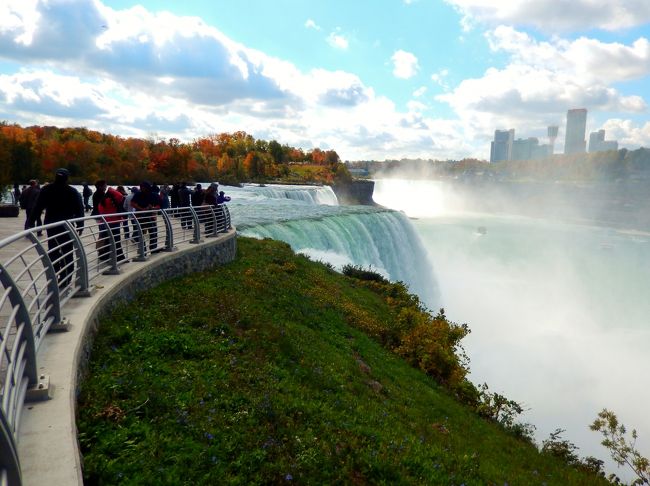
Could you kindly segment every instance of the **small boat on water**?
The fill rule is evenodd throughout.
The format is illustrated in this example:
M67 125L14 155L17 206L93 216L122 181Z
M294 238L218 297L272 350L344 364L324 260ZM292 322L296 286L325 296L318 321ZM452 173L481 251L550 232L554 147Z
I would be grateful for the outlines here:
M487 228L484 226L479 226L477 229L477 233L480 235L485 235L487 232Z

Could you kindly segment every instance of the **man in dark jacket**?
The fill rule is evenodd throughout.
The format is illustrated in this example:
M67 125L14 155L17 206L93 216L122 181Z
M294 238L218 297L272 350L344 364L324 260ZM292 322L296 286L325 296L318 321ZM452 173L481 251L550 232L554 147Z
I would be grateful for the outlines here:
M44 225L85 216L81 196L77 190L68 184L69 173L67 169L58 169L55 174L55 180L41 189L34 207L30 213L29 226L31 227L45 209ZM47 229L48 243L48 255L53 264L61 288L68 286L71 282L74 269L74 250L72 242L72 238L66 225L61 224ZM80 232L83 227L83 221L78 221L77 226Z
M149 245L151 254L159 251L157 248L157 240L158 236L157 229L157 215L154 211L160 208L160 199L153 193L151 183L144 181L140 184L140 190L133 197L130 204L135 210L135 214L141 228L142 232L143 243L145 244L144 233L148 233L149 237Z
M187 229L191 228L192 224L191 212L188 208L191 203L191 198L192 192L187 186L186 182L181 182L180 187L178 192L179 198L179 203L181 218L181 226L183 229Z
M40 192L40 187L37 180L33 179L29 181L29 187L22 191L20 198L21 207L25 209L26 213L26 217L24 226L24 230L34 226L34 225L30 226L30 216L31 212L35 206ZM39 216L34 224L38 226L42 226L42 222L39 214ZM42 232L38 230L38 235L41 236Z
M194 190L191 195L191 205L195 207L201 206L203 202L204 196L204 192L202 188L201 184L197 184Z
M89 199L93 196L93 192L91 188L89 187L88 183L83 183L83 189L82 193L83 197L83 203L85 211L88 211L92 209L89 204ZM93 201L94 203L94 198Z

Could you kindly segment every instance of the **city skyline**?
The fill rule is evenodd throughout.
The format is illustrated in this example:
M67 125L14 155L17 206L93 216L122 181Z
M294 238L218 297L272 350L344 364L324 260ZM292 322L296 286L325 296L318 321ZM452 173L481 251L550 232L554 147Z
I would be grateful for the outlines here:
M494 139L491 143L489 159L490 163L509 160L524 160L544 158L555 154L555 142L559 133L559 125L548 125L547 130L548 144L540 145L538 137L515 138L515 129L502 130L496 129L494 133ZM563 151L565 155L613 150L618 150L618 140L605 140L605 129L600 129L589 134L589 143L587 147L586 134L587 118L588 110L584 108L573 108L566 111L565 138Z

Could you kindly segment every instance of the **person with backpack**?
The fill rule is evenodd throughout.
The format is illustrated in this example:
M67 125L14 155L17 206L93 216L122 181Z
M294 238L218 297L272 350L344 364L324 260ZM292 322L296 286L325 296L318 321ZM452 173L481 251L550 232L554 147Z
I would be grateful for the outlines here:
M105 180L98 180L95 184L96 190L93 199L93 214L101 215L106 223L101 229L98 241L98 248L99 258L103 260L110 258L110 253L109 230L112 235L115 242L115 246L118 262L126 260L121 244L120 232L122 222L124 218L123 214L124 210L124 196L118 191L108 186Z

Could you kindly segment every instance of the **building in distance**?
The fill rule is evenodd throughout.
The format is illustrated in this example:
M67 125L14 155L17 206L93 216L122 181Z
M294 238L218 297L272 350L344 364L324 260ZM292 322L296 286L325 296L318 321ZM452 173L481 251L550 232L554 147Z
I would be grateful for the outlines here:
M495 130L494 141L491 142L490 162L495 162L511 160L512 154L515 129L511 129L509 130Z
M567 154L586 153L586 139L585 141L586 126L587 110L583 108L578 109L570 109L567 113L567 120L565 138L565 144L564 153Z
M530 137L527 139L518 139L513 142L512 155L511 160L515 161L522 160L529 160L542 159L551 155L551 145L540 145L537 137Z
M588 150L590 153L595 152L607 151L614 150L614 151L618 150L618 142L615 140L605 140L605 131L606 130L602 129L595 132L590 133Z

